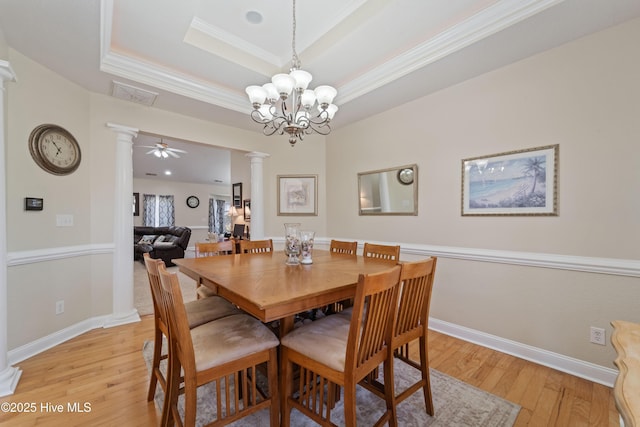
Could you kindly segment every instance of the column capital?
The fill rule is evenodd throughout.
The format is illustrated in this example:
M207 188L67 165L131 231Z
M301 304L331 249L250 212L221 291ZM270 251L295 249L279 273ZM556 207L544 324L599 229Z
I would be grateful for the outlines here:
M270 157L270 154L266 153L258 152L253 151L255 152L250 152L245 154L245 156L251 158L251 160L252 162L258 159L262 159Z
M130 137L131 141L134 137L136 137L139 131L139 129L121 125L111 123L107 123L106 126L115 132L119 134L122 134Z
M15 74L8 61L4 60L0 60L0 81L4 82L5 81L10 81L14 82L17 80ZM0 88L2 87L0 84Z

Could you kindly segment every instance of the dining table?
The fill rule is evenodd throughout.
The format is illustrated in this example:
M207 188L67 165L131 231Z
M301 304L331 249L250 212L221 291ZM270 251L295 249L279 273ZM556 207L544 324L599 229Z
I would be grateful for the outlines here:
M178 267L180 271L265 323L279 320L278 331L281 338L293 329L296 314L319 308L354 297L359 275L381 272L390 268L396 263L355 255L336 254L325 250L313 250L312 264L286 265L287 257L282 250L268 253L244 254L175 259L173 261Z

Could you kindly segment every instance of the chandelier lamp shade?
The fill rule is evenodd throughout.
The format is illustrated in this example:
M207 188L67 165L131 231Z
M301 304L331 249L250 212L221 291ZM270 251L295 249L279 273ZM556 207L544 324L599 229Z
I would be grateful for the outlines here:
M253 107L251 118L257 123L263 125L263 133L268 136L276 134L282 135L287 134L292 148L298 140L304 140L304 135L315 133L326 135L331 132L330 123L339 107L332 103L338 91L334 88L326 85L317 86L315 90L307 89L313 77L309 72L302 70L295 48L295 33L296 29L295 0L293 0L293 19L292 66L288 74L283 73L274 75L268 84L247 86L246 92Z

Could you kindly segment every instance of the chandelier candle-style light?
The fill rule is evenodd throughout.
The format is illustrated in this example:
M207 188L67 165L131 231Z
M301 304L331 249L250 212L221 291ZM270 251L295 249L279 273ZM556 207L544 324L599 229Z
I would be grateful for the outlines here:
M278 133L282 135L286 132L289 136L289 142L293 148L298 139L303 140L305 134L317 133L323 135L329 134L331 130L329 123L338 109L336 105L331 103L337 94L337 90L330 86L319 86L314 90L306 89L313 78L310 73L300 69L301 65L295 49L296 19L295 0L293 0L293 11L292 66L289 74L277 74L272 77L272 82L260 86L254 85L246 87L246 91L253 106L250 117L256 122L263 125L263 133L268 136Z

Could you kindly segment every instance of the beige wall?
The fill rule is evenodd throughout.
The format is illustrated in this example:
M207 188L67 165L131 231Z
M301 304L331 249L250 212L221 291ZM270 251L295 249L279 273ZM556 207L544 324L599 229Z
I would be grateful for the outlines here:
M10 350L39 340L91 318L112 314L113 231L116 134L107 127L107 123L128 126L156 134L170 134L182 139L235 149L241 152L260 151L271 155L271 148L276 146L276 155L265 160L265 170L277 172L280 165L295 165L294 172L308 172L305 162L299 162L300 151L291 150L285 138L266 138L259 133L240 130L87 92L10 48L6 57L18 77L18 83L7 83L7 217L9 266L7 282L9 307L8 318L8 346ZM82 163L76 172L68 176L53 176L41 170L30 157L27 141L31 129L42 123L55 123L63 126L75 136L82 148ZM40 212L24 212L23 207L24 196L44 198L44 210ZM74 227L55 227L56 214L74 214ZM314 149L322 154L313 159L315 173L324 170L324 139ZM245 160L244 170L238 165L239 174L246 187L245 194L250 194L250 182L247 178L249 159L242 154L237 159ZM55 302L65 300L65 313L55 316ZM280 227L271 226L268 218L266 234L282 235ZM271 200L272 187L265 185L265 200ZM201 197L201 206L205 205L205 197Z
M640 176L638 149L640 82L640 54L633 43L640 37L640 21L635 21L497 70L332 133L328 138L310 136L291 149L285 137L272 137L199 120L86 92L9 48L7 57L19 80L7 84L8 102L7 172L8 244L9 350L45 337L90 317L111 314L112 251L101 249L113 244L115 134L105 126L107 122L246 152L257 151L270 154L264 163L265 236L281 237L284 222L300 222L319 236L395 242L407 246L470 248L490 255L492 250L528 254L551 254L601 258L606 262L639 260L637 219L640 215L640 200L634 195ZM640 294L638 278L458 259L444 256L439 264L432 308L433 318L610 368L614 350L587 343L590 325L609 328L608 322L617 318L640 321L637 306ZM560 143L559 217L460 217L461 159L475 156ZM357 216L357 172L413 163L419 164L419 216L412 217ZM67 177L55 177L40 170L31 160L26 142L31 129L44 121L63 125L78 138L84 159L77 172ZM318 174L318 216L291 217L277 216L277 174ZM21 210L24 196L44 197L46 209L38 214ZM39 262L39 254L51 255L75 246L88 249L84 253ZM76 225L68 229L55 227L56 213L73 213ZM54 308L57 299L66 299L65 314L55 317ZM10 263L19 257L25 264Z
M332 133L327 139L327 185L329 235L412 244L468 248L487 252L497 250L632 260L640 260L640 198L636 195L640 179L640 119L640 50L636 49L640 34L640 19L574 42L489 73ZM435 318L611 368L614 354L610 344L604 347L588 343L590 325L604 327L610 337L610 321L618 318L639 322L640 281L636 278L460 260L444 258L439 263L431 314ZM559 143L559 215L555 217L461 217L461 160L465 158ZM357 172L417 162L419 170L419 215L415 217L361 217L357 215Z

